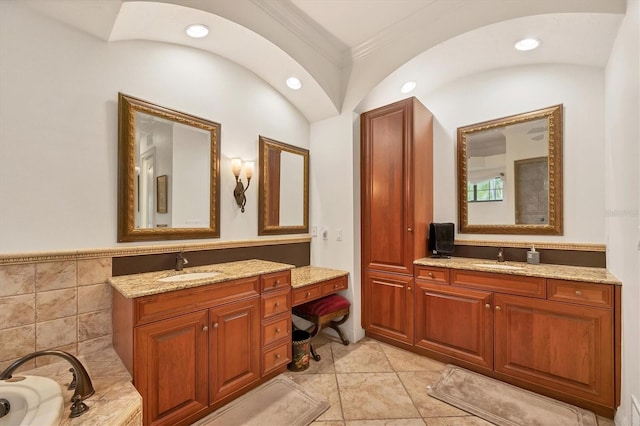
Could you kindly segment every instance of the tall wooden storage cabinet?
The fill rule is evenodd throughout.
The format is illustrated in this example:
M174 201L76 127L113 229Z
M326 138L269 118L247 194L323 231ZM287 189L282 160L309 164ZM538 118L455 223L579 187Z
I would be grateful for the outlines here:
M410 98L361 114L361 212L363 325L368 336L385 337L408 343L413 343L413 308L414 304L413 287L413 260L426 256L426 244L429 224L432 220L433 202L433 133L432 114L415 98Z

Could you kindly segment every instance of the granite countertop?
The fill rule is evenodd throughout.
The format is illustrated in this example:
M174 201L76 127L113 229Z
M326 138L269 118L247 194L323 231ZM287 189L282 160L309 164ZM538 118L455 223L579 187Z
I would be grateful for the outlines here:
M126 426L142 426L142 399L131 382L132 378L113 349L108 349L78 357L89 374L96 393L84 401L90 409L80 416L73 419L69 418L71 404L70 400L74 391L66 389L72 378L69 371L70 365L65 361L57 362L29 370L18 370L13 376L28 375L41 376L53 379L62 386L65 403L62 420L58 426L95 425Z
M295 268L295 265L252 259L248 260L187 268L182 271L166 270L162 271L112 277L109 281L113 288L129 299L182 289L223 282L265 274L284 271ZM171 282L161 282L159 279L176 275L180 275L197 272L216 272L220 274L213 277Z
M494 260L470 258L453 257L449 258L435 258L429 257L415 260L413 265L451 268L485 272L500 273L512 275L528 276L569 280L607 284L621 285L621 282L604 268L584 267L549 264L530 264L523 262L498 262ZM506 269L505 266L517 267L519 269ZM488 266L478 266L478 264L486 265Z
M338 270L320 267L310 266L305 266L293 269L291 273L292 287L295 288L301 287L336 278L350 274L346 271Z

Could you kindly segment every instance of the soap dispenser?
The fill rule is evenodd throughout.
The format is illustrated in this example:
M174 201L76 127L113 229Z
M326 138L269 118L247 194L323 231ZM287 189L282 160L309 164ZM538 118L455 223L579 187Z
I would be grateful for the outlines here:
M527 252L527 263L532 264L539 264L540 262L540 253L536 251L535 247L536 246L532 245L531 250Z

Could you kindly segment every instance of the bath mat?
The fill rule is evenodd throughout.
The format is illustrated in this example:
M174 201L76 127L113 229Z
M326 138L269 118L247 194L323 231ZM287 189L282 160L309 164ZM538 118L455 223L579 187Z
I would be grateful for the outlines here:
M517 387L449 364L435 385L426 387L429 395L486 420L500 426L597 426L597 419L592 412Z
M254 426L269 426L278 425L307 426L330 407L328 402L311 394L290 379L281 375L265 383L253 390L222 407L213 413L193 424L192 426L237 426L241 425Z

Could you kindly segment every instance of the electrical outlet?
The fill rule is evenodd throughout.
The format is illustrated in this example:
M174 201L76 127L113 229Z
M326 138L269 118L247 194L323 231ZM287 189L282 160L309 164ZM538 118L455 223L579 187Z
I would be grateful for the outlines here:
M342 229L337 229L336 232L337 235L336 238L337 241L342 241L343 237L343 233Z
M325 226L323 226L322 229L322 237L324 240L328 240L328 236L329 232L327 227Z
M311 231L312 238L313 237L317 237L317 226L312 226Z

